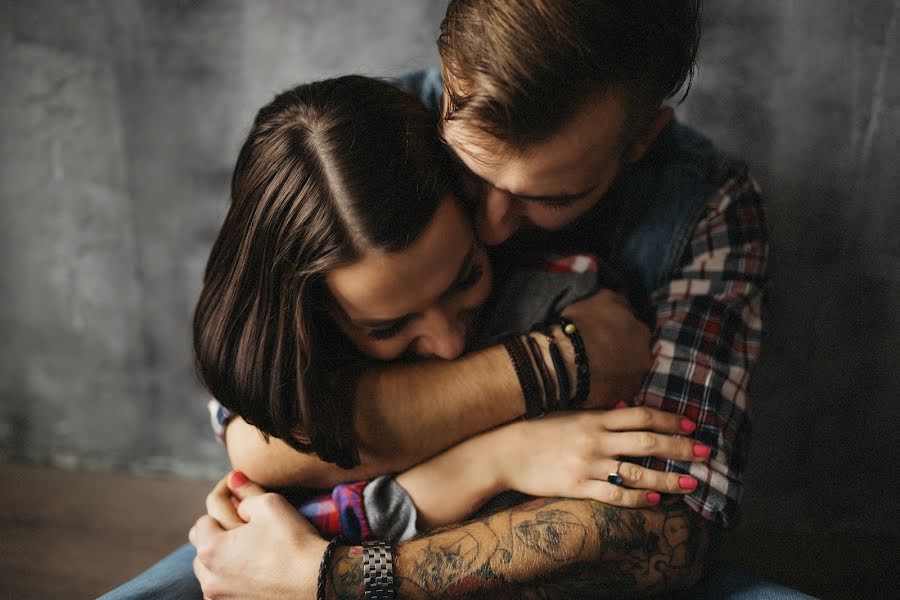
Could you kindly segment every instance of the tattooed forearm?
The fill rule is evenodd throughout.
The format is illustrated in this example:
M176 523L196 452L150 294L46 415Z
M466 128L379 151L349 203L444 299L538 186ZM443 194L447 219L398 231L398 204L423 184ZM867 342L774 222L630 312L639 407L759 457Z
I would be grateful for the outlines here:
M650 509L622 509L591 501L560 499L539 499L469 523L429 534L401 545L396 549L394 565L395 577L400 598L539 598L594 598L651 595L685 587L698 579L702 569L707 541L705 524L680 501ZM344 549L331 569L338 598L360 598L361 556L353 557Z
M329 589L329 597L339 600L355 600L363 596L364 588L363 563L362 558L363 554L361 545L350 547L339 547L334 552L331 565L331 585Z

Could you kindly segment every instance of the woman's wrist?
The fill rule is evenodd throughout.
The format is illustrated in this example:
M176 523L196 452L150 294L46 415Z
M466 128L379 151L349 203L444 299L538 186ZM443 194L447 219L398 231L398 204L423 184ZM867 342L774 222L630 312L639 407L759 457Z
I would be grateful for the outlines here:
M485 440L486 444L481 453L488 466L492 496L514 488L513 482L515 473L521 468L517 461L528 456L527 438L528 421L519 420L508 424L482 436Z

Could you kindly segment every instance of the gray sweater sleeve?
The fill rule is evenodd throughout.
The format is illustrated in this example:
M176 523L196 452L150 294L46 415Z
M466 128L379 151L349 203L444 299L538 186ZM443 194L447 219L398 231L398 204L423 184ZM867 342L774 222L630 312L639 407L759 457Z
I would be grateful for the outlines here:
M418 532L416 528L417 512L415 505L409 495L395 480L393 475L386 475L374 479L367 484L363 491L363 501L367 519L374 538L380 541L395 543L405 541L415 536Z

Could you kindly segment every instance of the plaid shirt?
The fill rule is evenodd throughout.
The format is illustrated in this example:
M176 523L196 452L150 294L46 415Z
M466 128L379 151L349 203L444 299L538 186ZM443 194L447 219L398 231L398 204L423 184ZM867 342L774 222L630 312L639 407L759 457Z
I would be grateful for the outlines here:
M643 386L630 404L649 406L685 416L699 424L692 437L714 449L709 463L689 463L651 458L636 462L658 470L688 473L698 479L699 485L684 501L701 516L726 527L736 524L750 430L747 398L750 370L759 355L762 325L761 304L765 284L768 244L765 216L759 189L750 177L727 180L712 197L696 227L679 266L667 283L650 298L656 310L652 365ZM363 502L366 481L337 486L331 494L309 500L298 508L326 538L342 534L355 541L371 534ZM581 256L547 261L542 267L553 272L575 271L596 270L596 262ZM210 407L215 429L222 432L222 410L215 402Z
M750 371L760 352L762 324L761 304L766 278L768 243L765 215L759 189L752 179L746 176L725 182L711 200L695 229L680 266L665 285L654 293L651 299L656 309L652 368L633 403L683 415L699 424L692 436L714 449L709 463L689 463L651 458L640 463L653 469L689 473L699 480L698 488L685 498L686 503L702 516L725 527L736 524L750 434L747 394Z

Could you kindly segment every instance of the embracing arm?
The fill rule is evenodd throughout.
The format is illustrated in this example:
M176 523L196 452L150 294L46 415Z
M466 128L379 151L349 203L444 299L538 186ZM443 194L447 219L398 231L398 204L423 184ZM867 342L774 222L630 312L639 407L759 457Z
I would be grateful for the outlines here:
M648 509L619 508L590 500L540 499L472 522L423 536L400 545L395 552L394 573L399 597L411 599L492 597L529 598L617 597L624 595L651 595L691 586L700 577L705 559L709 525L679 501ZM331 569L333 597L343 599L361 598L362 562L361 546L338 548Z
M472 353L454 361L431 361L375 370L362 375L357 392L356 426L359 439L361 464L350 471L320 460L316 455L298 452L277 438L270 438L267 442L257 430L239 418L232 419L227 428L226 442L233 467L265 487L303 486L328 488L341 483L371 478L382 474L404 470L468 437L514 419L524 413L524 402L516 375L505 349L499 346Z
M373 370L362 375L357 389L355 422L362 465L347 472L314 456L297 453L281 441L272 439L268 443L254 430L236 418L228 428L228 447L233 466L266 487L293 486L331 487L337 484L403 470L463 440L521 416L524 411L523 394L507 351L499 345L463 356L455 361L428 361ZM619 297L608 291L602 291L567 308L574 311L591 363L591 393L584 407L609 407L638 390L649 363L648 331Z

